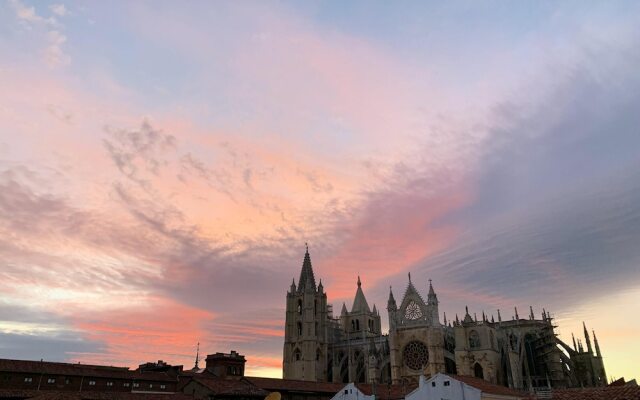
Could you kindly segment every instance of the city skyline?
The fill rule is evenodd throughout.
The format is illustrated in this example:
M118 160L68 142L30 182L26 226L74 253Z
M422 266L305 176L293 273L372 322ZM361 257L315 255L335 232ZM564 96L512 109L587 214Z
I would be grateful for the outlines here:
M514 306L525 316L532 305L537 316L545 309L555 318L563 341L581 333L583 321L597 333L608 377L636 378L640 348L635 341L640 325L631 307L640 302L640 137L638 133L640 97L640 4L633 2L408 2L397 5L374 2L193 2L187 8L171 2L95 2L7 0L0 8L0 357L134 366L155 359L192 366L198 341L205 352L236 350L247 356L248 375L281 376L285 297L293 277L297 280L307 242L317 280L321 278L336 315L344 301L350 308L359 276L368 301L379 309L386 332L386 302L390 284L398 297L405 290L408 272L423 295L431 278L449 320L469 309L510 319Z

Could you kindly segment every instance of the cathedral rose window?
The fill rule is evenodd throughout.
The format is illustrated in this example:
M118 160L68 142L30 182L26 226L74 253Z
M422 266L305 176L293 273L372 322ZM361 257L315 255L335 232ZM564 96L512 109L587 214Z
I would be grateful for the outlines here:
M414 370L422 370L428 363L428 351L427 347L423 342L417 341L411 341L404 347L403 352L403 360L405 365L410 368Z
M405 318L409 320L416 320L422 317L423 316L422 311L418 305L413 301L411 301L407 307L405 311Z

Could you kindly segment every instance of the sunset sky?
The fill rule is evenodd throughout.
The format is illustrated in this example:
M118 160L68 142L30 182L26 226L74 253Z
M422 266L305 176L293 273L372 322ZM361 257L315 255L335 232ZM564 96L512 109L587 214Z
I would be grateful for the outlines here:
M523 317L531 304L538 317L543 307L555 317L563 341L582 333L582 321L597 334L609 377L639 378L640 277L640 2L592 1L323 1L63 2L0 0L0 357L132 366L160 359L192 368L198 341L203 353L236 350L248 357L248 375L281 376L285 295L294 276L297 281L307 241L317 280L321 278L334 309L352 303L359 274L369 303L385 311L390 284L398 300L407 286L407 273L424 294L430 278L449 320L469 309L510 319L516 306Z

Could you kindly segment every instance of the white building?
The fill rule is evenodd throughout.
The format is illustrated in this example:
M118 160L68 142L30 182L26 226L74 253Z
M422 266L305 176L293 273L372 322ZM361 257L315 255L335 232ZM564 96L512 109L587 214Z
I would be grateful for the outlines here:
M334 396L331 400L375 400L375 396L371 395L367 395L357 388L354 383L350 383L347 385Z
M490 384L480 379L467 377L454 377L444 374L438 373L428 379L424 376L420 376L419 386L405 397L405 400L518 400L527 398L526 394L519 393L505 387Z

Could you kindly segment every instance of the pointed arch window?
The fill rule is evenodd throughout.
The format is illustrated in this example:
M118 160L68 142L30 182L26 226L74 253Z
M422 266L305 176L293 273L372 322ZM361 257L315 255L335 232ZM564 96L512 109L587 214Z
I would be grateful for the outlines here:
M477 378L484 379L483 369L481 365L479 363L475 363L474 368L474 376Z
M480 337L477 331L473 330L469 333L469 347L473 349L475 348L479 348L481 345Z
M356 319L356 331L359 331L360 329L359 319Z
M302 300L300 299L299 298L298 303L297 310L300 315L302 314Z
M301 359L301 352L300 350L296 348L293 355L293 360L296 361L300 361Z
M300 322L297 323L297 328L298 336L302 336L302 323Z

